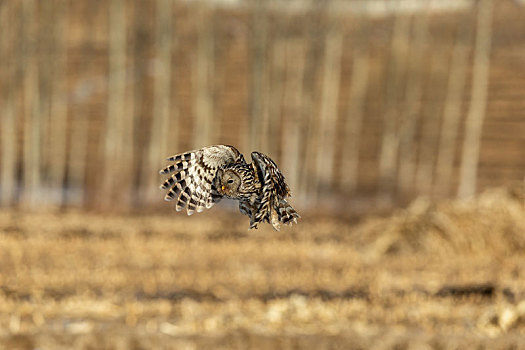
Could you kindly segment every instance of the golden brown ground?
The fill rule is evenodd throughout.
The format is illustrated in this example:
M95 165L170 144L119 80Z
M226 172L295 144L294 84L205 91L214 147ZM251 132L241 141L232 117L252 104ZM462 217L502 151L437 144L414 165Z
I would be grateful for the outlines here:
M494 190L473 201L434 204L421 200L387 218L368 218L358 225L332 218L304 217L299 225L276 232L267 227L254 231L247 231L247 221L237 213L224 213L217 209L187 218L180 214L165 216L106 216L76 212L30 214L17 211L0 211L0 348L13 349L300 349L414 349L483 348L490 349L525 348L525 210L522 191Z

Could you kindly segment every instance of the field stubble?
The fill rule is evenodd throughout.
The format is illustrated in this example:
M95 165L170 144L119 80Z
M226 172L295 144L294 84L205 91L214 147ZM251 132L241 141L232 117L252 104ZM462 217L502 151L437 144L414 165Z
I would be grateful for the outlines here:
M524 348L525 316L525 210L523 188L491 190L470 201L447 201L435 204L422 199L388 217L370 217L355 225L334 217L305 216L299 225L276 232L267 227L248 232L245 217L217 210L193 216L105 216L80 212L46 213L0 212L0 347L12 349L93 349L106 348L129 349L259 348L264 349L331 348L462 348L475 345L481 348Z

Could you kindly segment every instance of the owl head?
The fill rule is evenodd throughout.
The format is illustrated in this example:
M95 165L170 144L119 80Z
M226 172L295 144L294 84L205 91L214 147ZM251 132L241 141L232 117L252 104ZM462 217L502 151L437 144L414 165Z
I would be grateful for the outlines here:
M235 198L239 197L239 193L242 182L241 178L235 170L231 169L223 170L219 182L218 191L222 194L230 198Z

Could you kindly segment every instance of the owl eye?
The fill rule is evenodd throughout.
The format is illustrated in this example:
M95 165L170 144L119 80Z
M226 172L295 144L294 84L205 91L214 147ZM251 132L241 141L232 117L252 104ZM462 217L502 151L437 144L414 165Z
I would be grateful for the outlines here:
M231 184L235 181L233 179L229 179L227 182L229 184Z

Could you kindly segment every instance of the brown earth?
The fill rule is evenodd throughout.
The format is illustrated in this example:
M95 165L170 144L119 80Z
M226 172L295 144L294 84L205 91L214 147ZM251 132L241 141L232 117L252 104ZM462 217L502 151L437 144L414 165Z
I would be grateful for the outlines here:
M252 231L247 231L248 221L239 214L215 208L209 212L187 217L179 213L168 216L108 216L80 212L48 213L0 212L0 349L302 349L464 349L525 349L525 208L523 187L488 191L474 200L431 203L422 199L387 217L369 217L356 224L344 219L304 215L299 225L276 232L267 227Z

